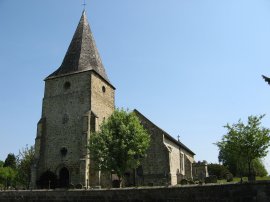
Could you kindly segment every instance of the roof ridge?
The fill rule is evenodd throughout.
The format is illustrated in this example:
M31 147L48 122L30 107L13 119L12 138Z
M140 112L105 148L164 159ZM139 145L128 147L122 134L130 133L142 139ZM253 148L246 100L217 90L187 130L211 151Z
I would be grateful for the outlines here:
M192 154L194 155L196 154L192 151L185 145L181 142L178 141L168 133L164 130L151 121L140 112L136 109L133 110L133 111L141 116L156 127L157 128L163 132L168 138L179 146L183 148L184 149L185 149Z

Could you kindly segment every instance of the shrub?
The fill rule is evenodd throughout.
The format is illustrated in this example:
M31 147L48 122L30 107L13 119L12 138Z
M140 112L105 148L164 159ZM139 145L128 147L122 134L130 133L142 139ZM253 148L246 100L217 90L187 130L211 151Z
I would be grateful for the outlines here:
M183 178L180 182L181 185L187 185L188 184L188 180L184 179Z
M218 164L214 164L210 163L212 164L208 164L208 171L210 176L214 175L217 176L218 179L226 179L226 174L229 173L230 173L230 172L227 167L226 167L223 165Z
M226 176L227 183L228 182L232 182L233 180L233 175L231 173L227 173Z
M217 183L217 176L216 175L212 175L210 176L205 178L205 182L206 184L209 183Z

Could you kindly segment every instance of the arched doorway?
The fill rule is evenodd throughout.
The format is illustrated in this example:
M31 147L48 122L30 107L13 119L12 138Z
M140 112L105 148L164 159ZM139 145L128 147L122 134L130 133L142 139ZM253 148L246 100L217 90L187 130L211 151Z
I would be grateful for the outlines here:
M57 175L54 173L48 170L46 172L42 173L42 174L37 182L37 184L38 188L45 189L55 189L57 185Z
M60 170L59 175L59 187L62 188L67 188L69 185L69 172L67 168L65 167L64 167Z

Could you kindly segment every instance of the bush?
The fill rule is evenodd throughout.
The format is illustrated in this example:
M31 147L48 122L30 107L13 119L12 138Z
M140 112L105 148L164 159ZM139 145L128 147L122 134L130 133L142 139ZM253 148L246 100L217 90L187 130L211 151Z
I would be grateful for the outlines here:
M75 188L78 189L83 189L83 185L81 184L76 184Z
M213 175L210 176L205 178L205 182L206 184L209 183L217 183L217 176Z
M181 185L187 185L188 184L188 180L184 179L183 178L180 182Z
M233 180L233 175L231 173L227 173L226 176L227 183L228 182L232 182Z
M218 179L226 179L226 174L231 173L228 169L228 168L223 165L218 164L214 164L210 163L212 164L208 164L208 171L210 176L214 175L217 176Z

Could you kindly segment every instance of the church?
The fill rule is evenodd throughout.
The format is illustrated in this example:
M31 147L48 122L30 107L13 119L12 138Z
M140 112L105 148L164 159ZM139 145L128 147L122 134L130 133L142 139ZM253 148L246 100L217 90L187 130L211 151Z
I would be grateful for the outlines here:
M41 184L42 178L50 176L51 187L60 187L79 186L87 188L99 186L104 187L111 187L115 179L113 173L102 173L93 169L93 163L90 158L90 155L86 147L92 132L98 131L103 120L108 118L113 112L115 108L115 87L110 81L107 75L97 48L84 10L76 30L60 67L45 79L45 90L42 105L42 114L37 126L37 133L35 141L35 162L32 168L32 172L31 183L34 188L42 188ZM148 119L139 110L134 110L141 123L148 132L151 138L150 146L147 152L147 156L142 162L141 166L135 170L129 171L125 174L125 186L146 185L150 186L161 185L176 185L183 179L193 179L193 173L194 153L180 141L175 139Z

